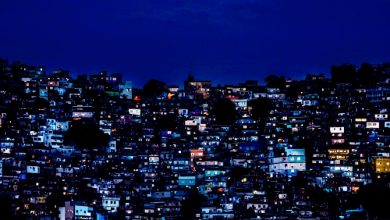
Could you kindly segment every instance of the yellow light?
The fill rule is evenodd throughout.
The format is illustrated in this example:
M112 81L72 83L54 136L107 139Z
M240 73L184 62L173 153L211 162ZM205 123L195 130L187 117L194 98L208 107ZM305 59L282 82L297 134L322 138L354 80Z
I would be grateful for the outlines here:
M173 93L168 93L168 100L171 100L174 95Z

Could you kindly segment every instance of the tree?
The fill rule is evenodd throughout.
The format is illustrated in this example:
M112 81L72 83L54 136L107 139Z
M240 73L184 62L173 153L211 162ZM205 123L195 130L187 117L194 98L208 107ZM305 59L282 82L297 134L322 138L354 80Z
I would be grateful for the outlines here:
M151 79L144 85L143 90L143 96L147 98L156 98L156 97L161 95L168 90L165 83L161 81L155 79Z
M82 149L92 149L102 147L107 145L109 140L109 135L106 134L102 131L94 124L79 122L74 122L69 130L65 132L64 137L64 143L67 144L75 145L81 148Z
M269 75L263 80L267 83L267 87L272 88L277 88L281 89L285 88L286 84L286 81L284 76L279 76L272 74L270 75Z
M162 115L158 116L156 120L154 126L158 129L155 129L159 131L162 130L166 129L169 130L174 130L176 127L177 123L177 119L178 119L176 114L168 114L166 115Z
M326 198L324 198L324 201L326 201L328 205L328 211L329 217L333 217L331 218L333 219L339 215L340 213L339 209L340 207L340 200L336 194L332 193L328 193Z
M14 211L12 197L7 193L2 192L1 194L0 192L0 210L2 218L3 219L10 219L14 218L13 213Z
M301 90L297 84L295 83L291 84L288 88L287 87L285 93L287 98L293 99L297 98L298 95Z
M249 170L246 168L241 167L237 166L236 166L232 168L229 174L230 179L228 179L227 184L228 187L233 186L235 183L240 181L243 177L249 174Z
M203 195L199 194L198 190L195 188L193 188L190 192L188 198L184 200L182 205L181 210L182 219L195 219L195 216L197 212L200 212L202 202L206 200L206 199Z
M232 125L235 121L236 115L237 113L235 105L232 101L226 98L222 98L217 100L213 109L213 112L216 118L216 122L219 124L228 125Z
M306 164L307 166L311 166L312 164L313 153L313 149L315 145L314 140L315 140L315 136L305 131L301 134L303 135L297 140L296 145L297 147L305 149Z
M249 101L248 105L252 108L251 110L251 114L254 119L257 120L259 120L268 117L270 110L271 112L272 107L272 103L268 98L264 98L260 97L261 98L254 99Z
M356 68L354 65L350 64L342 64L344 65L335 66L331 66L331 78L333 82L338 83L354 83L356 78Z
M363 186L362 187L358 192L358 196L361 203L368 214L370 219L386 219L390 218L390 209L389 211L387 200L390 196L390 189L383 183L379 183L381 184L370 184Z
M267 116L268 118L269 113L272 109L272 103L269 99L260 97L261 98L254 99L249 101L248 105L251 107L251 111L250 112L252 116L259 124L260 129L265 126L266 120Z
M357 72L358 78L359 79L361 84L364 85L370 85L375 83L376 76L375 75L375 70L373 66L371 64L367 63L362 63L360 67Z
M49 102L45 99L41 98L37 98L37 100L36 98L33 104L34 109L40 111L40 110L45 111L49 108Z

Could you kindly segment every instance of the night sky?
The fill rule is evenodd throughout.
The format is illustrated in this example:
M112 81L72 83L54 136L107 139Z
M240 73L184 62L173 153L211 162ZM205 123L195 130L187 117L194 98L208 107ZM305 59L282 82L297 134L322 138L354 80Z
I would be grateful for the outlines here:
M214 85L218 83L235 83L250 79L261 80L270 73L282 74L296 78L301 78L307 73L329 72L329 67L334 64L370 62L375 64L390 60L390 0L217 0L184 0L180 1L164 0L96 0L92 1L80 0L68 0L24 1L11 0L0 2L0 56L10 60L16 60L35 65L44 65L50 70L61 68L69 70L73 73L92 73L104 69L110 72L121 72L137 86L142 86L149 78L156 78L171 84L181 85L188 74L191 65L196 78L212 80Z

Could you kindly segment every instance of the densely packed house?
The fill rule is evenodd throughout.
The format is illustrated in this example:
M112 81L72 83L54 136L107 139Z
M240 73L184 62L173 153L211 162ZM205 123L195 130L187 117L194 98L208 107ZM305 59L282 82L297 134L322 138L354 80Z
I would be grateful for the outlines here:
M372 67L370 80L366 82L357 68L356 77L342 78L336 70L330 79L322 75L309 75L303 80L292 80L277 76L267 77L265 86L251 80L233 85L215 86L209 81L195 79L191 74L181 87L173 85L167 86L159 80L151 80L142 88L136 88L120 74L99 73L74 77L67 71L58 70L48 74L43 66L34 66L0 60L0 190L3 202L1 215L34 219L262 219L328 219L387 215L377 210L386 206L380 202L380 197L389 195L390 151L390 124L389 115L390 91L389 80L390 66L385 64Z

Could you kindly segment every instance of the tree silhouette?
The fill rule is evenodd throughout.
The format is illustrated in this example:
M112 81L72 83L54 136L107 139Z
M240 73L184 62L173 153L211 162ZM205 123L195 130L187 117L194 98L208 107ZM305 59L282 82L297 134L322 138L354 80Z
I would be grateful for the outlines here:
M386 201L390 196L390 189L384 184L368 184L370 185L362 186L362 187L358 192L359 199L364 208L367 212L370 218L375 219L389 219L390 217L390 212L388 204Z
M72 124L71 128L66 131L64 135L64 143L66 144L75 145L82 149L92 149L102 147L107 145L109 140L109 136L102 131L94 124L85 123L81 122L76 122Z
M34 109L39 111L40 110L44 111L48 109L49 107L49 102L45 99L41 98L37 98L34 102L33 105Z
M270 112L272 108L272 104L270 100L269 99L260 97L261 98L254 99L249 101L248 105L252 108L251 110L251 114L254 119L257 120L262 119L268 117L269 113Z
M277 88L281 89L285 88L286 84L286 81L284 76L279 76L272 74L270 75L269 75L263 80L267 83L267 87L273 88Z
M147 98L156 98L156 97L161 95L165 92L167 91L166 84L163 82L155 79L151 79L144 85L143 90L143 96Z
M297 84L294 83L292 84L287 88L286 89L285 93L287 98L295 99L298 95L301 90Z
M367 63L362 63L360 67L357 72L358 78L361 84L364 85L370 85L375 83L376 79L375 74L375 70L373 66L371 64Z
M181 209L181 215L182 219L195 219L195 214L198 212L200 212L202 202L205 201L205 197L203 195L199 194L198 190L195 188L193 188L190 192L188 198L183 201Z
M338 83L354 83L356 78L356 68L354 65L350 64L342 64L344 65L336 66L331 66L331 78L333 82Z
M157 130L166 129L171 130L175 129L176 125L177 125L176 120L177 120L177 116L173 114L169 114L167 115L162 115L158 116L157 121L156 119L155 127L159 129Z
M235 121L236 116L237 112L234 103L230 100L226 98L222 98L217 100L213 109L213 112L216 118L216 123L226 125L232 125Z
M13 213L14 211L12 205L12 197L8 194L3 192L1 193L0 194L0 206L1 218L4 219L12 219L14 218ZM13 218L10 217L12 216Z
M255 119L259 124L259 128L260 130L264 127L266 122L266 118L268 117L269 113L272 109L272 103L269 99L260 97L262 98L260 98L254 99L249 101L248 105L251 107L251 112L250 112L254 120Z
M312 164L313 153L313 149L315 145L314 141L315 139L315 137L310 135L307 131L303 131L302 133L302 137L301 138L297 140L296 145L297 147L305 149L306 164L307 166L311 166Z
M232 168L229 174L230 179L228 179L227 183L228 187L232 186L237 182L235 181L240 181L245 175L249 174L249 170L245 168L237 166L236 166Z

